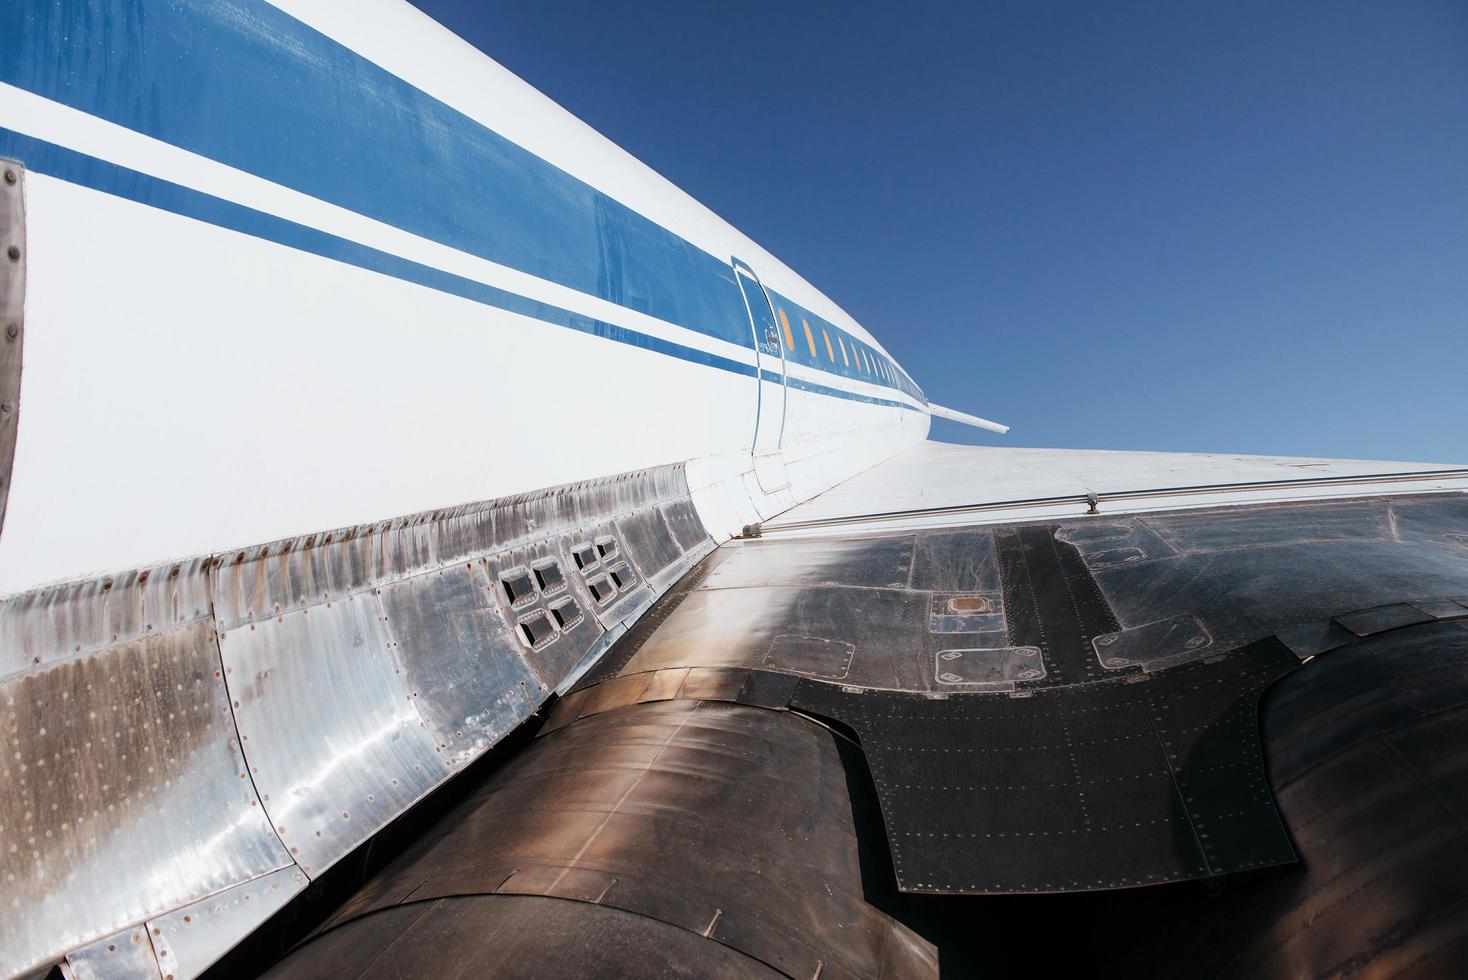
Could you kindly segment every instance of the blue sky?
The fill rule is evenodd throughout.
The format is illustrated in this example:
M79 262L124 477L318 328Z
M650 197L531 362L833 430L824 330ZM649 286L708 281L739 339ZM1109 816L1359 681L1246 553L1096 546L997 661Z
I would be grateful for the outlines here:
M649 2L417 0L420 7L686 190L783 259L875 333L936 402L1012 424L1006 438L935 421L933 438L989 444L1314 455L1468 463L1468 5L1459 0L1292 3L1097 3Z

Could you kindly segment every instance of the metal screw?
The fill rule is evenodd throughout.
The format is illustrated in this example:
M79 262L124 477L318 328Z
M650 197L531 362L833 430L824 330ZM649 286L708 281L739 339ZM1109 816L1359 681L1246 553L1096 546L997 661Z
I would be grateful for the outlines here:
M6 252L11 261L17 261L20 257L21 252L19 246L11 245Z
M6 328L6 337L11 340L15 340L18 335L18 326L15 324L9 324Z
M16 183L18 179L16 172L14 170L6 169L4 176L5 182L12 185Z

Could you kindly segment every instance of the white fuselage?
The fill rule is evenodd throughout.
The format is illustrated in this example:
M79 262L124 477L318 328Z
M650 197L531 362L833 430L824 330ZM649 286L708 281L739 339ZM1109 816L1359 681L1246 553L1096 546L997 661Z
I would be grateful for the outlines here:
M718 537L809 497L925 437L927 401L871 336L831 301L738 231L473 48L399 0L214 4L117 3L110 31L73 31L67 19L81 3L12 6L0 42L0 155L26 167L25 340L17 451L0 549L0 593L683 460L702 518ZM736 281L736 260L770 292L776 343L754 333Z

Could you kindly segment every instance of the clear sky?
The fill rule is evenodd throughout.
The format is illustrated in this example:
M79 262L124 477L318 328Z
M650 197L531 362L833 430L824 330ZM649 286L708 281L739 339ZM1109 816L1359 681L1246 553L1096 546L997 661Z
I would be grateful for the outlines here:
M779 255L874 333L936 402L1012 424L1005 438L935 421L933 438L991 444L1310 455L1468 463L1468 4L1461 0L1197 3L890 2L669 2L417 0L419 6Z

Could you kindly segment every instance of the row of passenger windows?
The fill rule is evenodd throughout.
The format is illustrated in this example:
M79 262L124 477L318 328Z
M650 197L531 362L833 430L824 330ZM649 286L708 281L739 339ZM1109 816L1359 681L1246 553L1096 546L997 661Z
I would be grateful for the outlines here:
M854 339L845 338L838 331L833 345L830 331L823 325L814 331L804 317L799 320L805 344L812 361L820 363L822 351L827 361L879 379L916 397L921 397L917 387L906 375L883 356L871 351ZM785 345L790 353L797 352L796 334L784 307L780 305L777 309Z

